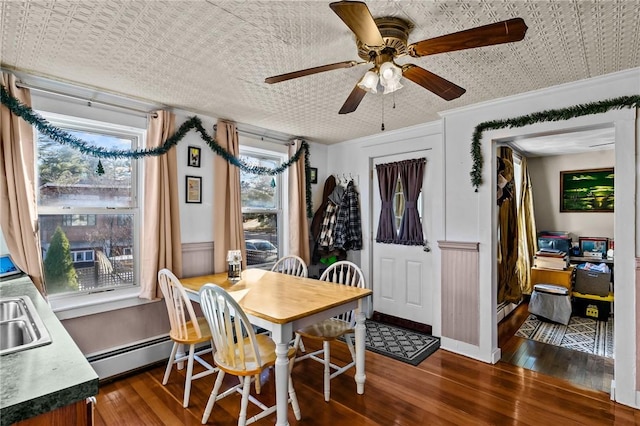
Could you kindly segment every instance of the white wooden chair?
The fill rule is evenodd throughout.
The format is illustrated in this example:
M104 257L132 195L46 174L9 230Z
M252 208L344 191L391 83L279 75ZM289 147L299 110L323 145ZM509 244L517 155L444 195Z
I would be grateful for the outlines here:
M289 255L279 259L274 265L270 271L307 278L308 274L308 269L306 264L303 259L295 255Z
M212 352L213 342L207 321L204 317L196 317L192 304L178 278L168 269L163 269L158 272L158 281L167 306L171 328L170 337L174 342L164 375L162 385L167 384L173 365L177 363L182 363L187 359L187 366L183 404L184 408L188 407L192 380L206 376L217 371L212 365L202 359L202 355ZM189 346L189 353L176 359L176 354L181 345ZM196 352L195 344L211 341L212 346ZM194 375L193 370L194 360L201 364L206 370Z
M256 335L245 313L236 301L222 288L213 284L207 284L200 289L201 306L204 314L208 321L216 347L214 361L219 370L214 386L207 403L202 419L202 424L206 424L216 401L234 393L239 392L242 396L238 425L241 426L252 423L276 411L276 406L267 407L250 394L252 380L268 367L275 365L276 357L275 351L276 345L272 339L265 335ZM290 374L295 356L295 348L290 348L288 354L290 361L288 384L289 400L297 420L301 419L300 410ZM219 394L226 373L238 376L240 383ZM247 407L249 400L262 409L260 413L247 420Z
M308 353L296 358L296 362L309 358L324 364L324 397L327 403L330 399L330 380L354 366L356 361L355 349L352 338L354 334L355 320L355 312L352 310L312 325L297 331L294 346L297 350L303 337L323 342L323 349ZM321 276L319 280L332 282L350 286L364 288L364 277L359 267L350 261L339 261L328 267ZM343 366L332 363L330 357L330 342L344 336L353 361Z
M306 264L303 259L295 255L289 255L279 259L274 265L270 271L307 278L308 276L308 269ZM304 344L300 341L299 349L303 352L305 351Z

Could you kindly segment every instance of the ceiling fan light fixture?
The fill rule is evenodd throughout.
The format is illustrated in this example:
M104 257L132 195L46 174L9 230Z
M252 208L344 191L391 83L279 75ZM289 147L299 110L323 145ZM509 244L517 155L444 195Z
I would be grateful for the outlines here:
M379 78L377 73L371 70L366 72L358 84L358 88L359 87L367 92L373 93L373 94L377 93L377 89L378 83Z
M398 66L392 61L388 61L381 64L379 72L380 80L381 85L384 87L384 94L391 93L403 87L400 83L400 80L402 76L402 69Z
M391 81L393 82L388 82L384 87L384 89L383 94L387 94L392 93L404 87L403 86L399 81Z

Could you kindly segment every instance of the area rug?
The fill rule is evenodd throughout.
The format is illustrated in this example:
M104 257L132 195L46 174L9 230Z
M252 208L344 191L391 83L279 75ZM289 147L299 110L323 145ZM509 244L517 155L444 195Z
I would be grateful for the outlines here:
M412 365L417 365L437 350L440 346L440 339L436 337L429 335L386 324L371 320L366 320L366 332L365 345L368 350L408 363Z
M594 319L572 316L567 326L560 324L538 320L535 315L531 314L515 334L517 336L557 346L610 358L614 357L613 343L614 339L614 322L612 318L607 321L599 321Z

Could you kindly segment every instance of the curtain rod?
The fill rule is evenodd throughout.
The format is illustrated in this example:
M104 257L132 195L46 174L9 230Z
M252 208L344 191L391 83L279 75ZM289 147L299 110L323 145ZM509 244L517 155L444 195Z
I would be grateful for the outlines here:
M86 102L90 108L93 104L99 104L108 106L113 108L117 108L135 112L139 113L137 115L146 117L148 114L154 117L157 117L157 114L152 112L141 109L111 103L104 101L92 100L85 97L74 95L69 94L57 91L52 89L39 87L35 86L22 82L16 82L16 86L19 88L24 88L32 90L37 91L54 94L58 96L65 97Z
M286 139L280 138L273 136L262 135L258 133L253 132L246 130L240 129L236 127L237 132L244 135L253 136L262 140L267 139L287 145L293 145L294 142L290 139ZM214 133L217 129L217 123L213 127Z

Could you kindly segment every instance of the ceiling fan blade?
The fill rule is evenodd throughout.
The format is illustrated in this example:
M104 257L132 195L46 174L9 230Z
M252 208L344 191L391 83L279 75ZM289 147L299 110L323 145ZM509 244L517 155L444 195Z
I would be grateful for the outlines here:
M466 90L445 79L418 66L411 64L403 65L403 76L439 96L448 101L455 99L459 97L466 92Z
M354 1L342 1L329 4L331 9L337 14L352 31L360 41L369 46L384 46L384 41L376 24L366 4L362 2Z
M408 47L410 55L414 57L418 57L440 53L499 44L519 41L523 39L528 28L521 17L499 22L466 30L414 43Z
M362 89L356 84L354 88L341 108L338 114L347 114L355 111L366 94L367 92L363 89Z
M305 76L332 70L344 68L349 68L364 62L350 61L345 61L343 62L335 63L311 68L288 73L275 76L269 77L265 79L265 83L271 84L280 82Z

